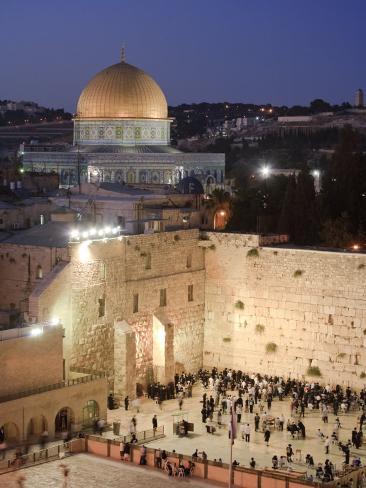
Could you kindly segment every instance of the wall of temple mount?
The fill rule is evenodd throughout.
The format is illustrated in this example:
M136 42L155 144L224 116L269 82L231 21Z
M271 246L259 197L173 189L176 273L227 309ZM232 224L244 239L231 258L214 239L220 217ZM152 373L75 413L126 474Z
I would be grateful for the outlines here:
M103 242L71 245L71 259L69 264L59 270L61 280L57 275L51 278L46 289L36 289L31 298L32 310L31 316L38 320L45 319L43 311L53 311L57 304L70 302L70 308L66 307L58 314L65 329L65 342L71 345L66 362L72 370L89 371L107 371L110 386L113 387L116 350L121 358L121 368L125 367L123 352L123 339L119 338L116 348L114 333L117 321L126 321L136 335L136 381L144 385L154 369L153 358L153 317L158 318L173 344L174 356L170 354L170 348L166 350L167 371L172 379L175 369L196 370L202 365L204 309L204 250L198 246L198 229L147 235L130 236ZM118 374L119 385L125 381L123 374Z
M59 316L65 329L64 350L67 367L77 370L107 371L110 387L121 393L133 389L128 379L136 372L136 382L146 384L153 373L169 380L176 370L195 371L202 366L231 367L248 371L306 377L309 366L318 367L322 375L321 380L363 386L366 372L366 356L364 349L366 338L366 255L359 254L270 247L273 239L241 234L206 233L206 240L200 239L198 229L175 232L130 236L104 242L71 245L69 263L59 263L48 277L41 280L30 296L30 315L32 319L47 320L53 315ZM155 360L154 353L159 349L164 358ZM275 243L286 240L280 235ZM137 356L129 360L133 350ZM129 331L128 338L124 334L124 329Z
M257 248L258 238L235 234L221 234L207 233L210 240L200 242L206 247L205 254L206 279L205 284L205 325L203 358L204 366L230 367L250 372L273 373L363 387L366 381L363 377L366 372L366 355L364 347L366 343L366 255L358 254L272 247ZM319 368L322 378L312 377L307 375L309 365ZM275 353L267 350L277 348Z

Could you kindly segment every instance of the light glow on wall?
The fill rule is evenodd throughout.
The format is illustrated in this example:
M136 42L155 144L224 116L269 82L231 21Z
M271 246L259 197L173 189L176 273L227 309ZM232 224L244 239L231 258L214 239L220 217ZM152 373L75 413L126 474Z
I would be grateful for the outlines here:
M43 328L39 327L38 327L31 329L30 334L30 335L34 337L37 336L42 335L43 333Z

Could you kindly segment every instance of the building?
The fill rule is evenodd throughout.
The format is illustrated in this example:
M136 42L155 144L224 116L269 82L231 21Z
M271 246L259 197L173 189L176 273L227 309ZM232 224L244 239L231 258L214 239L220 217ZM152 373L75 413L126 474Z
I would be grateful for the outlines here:
M355 99L355 107L358 108L363 108L364 106L364 97L363 90L359 88L360 89L356 90Z
M50 439L61 437L63 432L68 431L76 432L91 425L97 418L106 417L107 384L104 375L100 374L87 375L83 373L69 372L65 375L63 356L63 328L57 321L32 325L0 332L0 354L2 362L2 379L0 387L0 419L5 432L5 439L8 446L16 445L24 441L37 442L44 431L48 432Z
M60 177L60 186L71 187L83 182L113 182L133 184L168 185L176 185L186 177L193 177L200 181L205 190L224 185L225 163L224 154L192 153L183 153L170 145L170 127L172 120L168 116L167 102L161 89L151 77L141 70L125 62L123 57L120 62L101 71L90 80L80 95L74 120L74 140L72 146L65 146L53 151L44 151L40 145L24 146L23 163L25 171L37 171L56 172Z

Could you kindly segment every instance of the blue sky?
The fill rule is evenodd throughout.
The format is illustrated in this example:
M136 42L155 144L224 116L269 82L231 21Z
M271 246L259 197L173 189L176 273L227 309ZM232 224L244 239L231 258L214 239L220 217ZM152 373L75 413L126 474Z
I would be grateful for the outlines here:
M35 100L47 106L60 107L73 111L79 94L83 87L94 74L105 67L118 61L121 44L126 41L127 61L143 69L153 76L163 89L170 104L223 101L248 103L307 104L314 98L323 98L333 103L352 101L356 88L366 88L366 65L365 61L366 31L363 24L366 18L366 2L359 0L152 0L2 0L0 10L0 57L1 61L0 82L0 98Z

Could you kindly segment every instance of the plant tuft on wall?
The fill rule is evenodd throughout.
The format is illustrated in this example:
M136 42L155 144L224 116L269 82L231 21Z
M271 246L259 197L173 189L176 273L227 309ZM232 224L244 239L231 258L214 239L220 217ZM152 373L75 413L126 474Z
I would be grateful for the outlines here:
M240 300L238 300L235 304L235 308L242 310L245 308L245 307L244 303Z
M256 324L255 329L256 333L258 334L262 334L264 332L265 328L265 326L261 324Z
M276 343L272 342L266 344L266 352L269 353L274 353L276 352L278 347Z
M294 272L293 276L296 278L302 276L304 272L303 270L298 269Z
M257 257L259 257L259 254L258 249L254 248L253 248L249 250L248 249L247 256L248 258Z
M318 377L322 376L321 373L321 372L318 366L309 366L307 370L307 375L310 376Z

